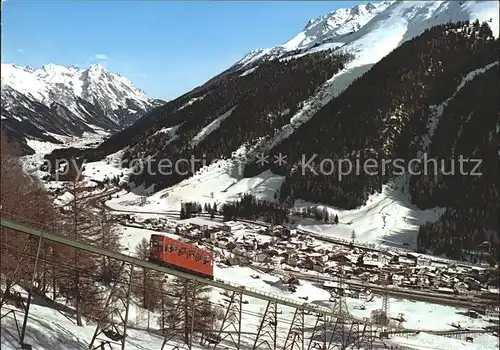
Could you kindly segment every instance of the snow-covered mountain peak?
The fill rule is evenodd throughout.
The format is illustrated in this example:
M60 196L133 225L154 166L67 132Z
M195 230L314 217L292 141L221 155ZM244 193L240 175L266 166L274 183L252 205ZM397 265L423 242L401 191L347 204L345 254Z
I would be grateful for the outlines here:
M101 64L94 64L86 69L80 69L74 66L68 67L52 64L43 65L41 69L29 69L15 65L2 63L2 74L1 79L2 87L9 87L23 94L27 94L46 105L55 102L67 104L69 99L81 98L91 103L98 101L105 112L111 112L121 107L126 108L130 101L134 102L144 108L154 100L137 88L126 78L108 71Z
M372 19L376 15L381 12L394 3L394 1L385 1L374 4L369 3L356 5L351 8L339 8L327 15L321 16L315 19L310 20L302 32L281 46L283 48L290 51L305 48L309 46L334 37L352 33L358 30Z
M367 53L376 45L386 54L402 43L421 34L424 30L433 26L450 22L479 20L488 22L495 36L499 36L498 13L500 4L496 1L485 0L473 1L396 1L392 0L357 5L350 8L339 8L328 14L309 20L303 30L290 40L277 47L251 51L235 64L241 67L265 60L274 59L294 54L298 51L304 53L341 48L346 51L350 51L356 55L362 55L366 48ZM380 58L376 53L370 63L376 62ZM389 51L385 48L388 44Z
M105 70L104 66L102 64L98 63L93 63L95 64L91 64L89 69L92 71L101 71Z
M161 101L152 98L136 87L127 79L122 76L108 71L102 65L96 64L84 69L73 66L63 66L55 64L47 64L35 69L6 63L2 63L1 77L2 119L6 120L10 119L35 124L35 128L47 132L64 135L76 135L82 132L91 132L97 128L112 130L118 130L132 123L151 108L160 105ZM11 126L15 129L21 126Z

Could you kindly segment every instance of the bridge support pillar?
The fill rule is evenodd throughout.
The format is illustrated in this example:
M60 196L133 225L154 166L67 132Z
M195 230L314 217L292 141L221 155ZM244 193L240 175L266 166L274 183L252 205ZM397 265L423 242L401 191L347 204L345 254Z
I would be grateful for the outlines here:
M295 311L292 321L284 346L283 350L305 350L304 327L305 327L304 320L305 312L304 314L304 309L298 308Z
M197 319L197 312L202 312L203 308L208 301L198 297L204 286L196 281L192 281L185 279L177 279L172 282L171 288L175 293L165 293L170 297L167 301L166 307L162 307L162 312L164 339L161 349L165 349L169 341L174 340L177 336L181 336L182 342L187 345L191 350L195 332L199 332L203 333L203 329L195 329L200 327L199 323L195 326Z
M260 324L258 330L257 334L252 350L260 349L262 345L268 348L266 349L276 350L277 346L277 303L273 301L269 301L266 308Z
M188 281L174 280L176 281L171 282L181 286L181 289L176 289L176 293L173 295L169 295L172 299L168 300L167 306L168 312L164 309L166 308L162 306L163 311L161 316L164 321L164 326L163 330L164 334L164 339L161 348L163 350L169 341L174 339L176 336L181 335L185 336L185 322L187 322L188 317L186 317L188 302L189 304L188 295ZM189 339L184 339L187 344Z
M239 350L241 341L242 303L243 301L241 293L233 292L230 298L229 303L222 321L221 327L215 340L216 342L214 348L215 349L219 346L222 341L228 338L235 347ZM228 333L229 328L232 328L232 331L237 333L237 340L229 331ZM223 336L224 332L226 334Z
M373 349L373 343L375 339L377 330L373 328L372 324L367 320L365 324L358 321L352 320L351 319L348 333L346 346L350 349Z
M318 314L315 324L313 328L309 344L307 350L317 349L324 350L328 350L332 349L331 344L332 346L332 337L330 332L329 334L329 329L331 325L331 321L330 318L323 314Z

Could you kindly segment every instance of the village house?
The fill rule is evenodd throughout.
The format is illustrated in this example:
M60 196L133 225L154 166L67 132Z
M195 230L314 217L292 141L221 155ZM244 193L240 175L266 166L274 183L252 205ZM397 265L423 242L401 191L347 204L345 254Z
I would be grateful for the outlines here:
M351 256L345 253L338 253L340 254L333 255L330 259L330 260L338 262L340 264L345 265L349 265L355 262Z
M326 269L326 267L323 262L315 262L313 266L313 270L320 273L324 273Z
M312 260L316 262L324 262L328 261L328 255L317 252L313 252L315 253L310 253L306 255Z
M290 254L286 262L287 264L291 266L296 267L300 261L301 260L298 254Z
M234 221L225 221L223 225L226 229L226 231L231 232L233 232L245 229L246 226L243 223Z
M251 259L255 262L260 263L266 262L265 261L268 256L267 254L263 253L258 253L253 255L253 259Z

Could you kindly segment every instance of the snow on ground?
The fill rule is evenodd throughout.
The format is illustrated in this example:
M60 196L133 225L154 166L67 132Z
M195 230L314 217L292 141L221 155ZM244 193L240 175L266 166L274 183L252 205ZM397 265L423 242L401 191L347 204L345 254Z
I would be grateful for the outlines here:
M404 328L415 330L442 331L454 329L452 323L456 325L459 324L463 328L476 329L481 329L486 326L491 325L487 321L480 318L474 319L467 316L467 310L448 306L408 300L389 298L389 302L390 306L389 311L391 317L397 318L401 312L405 320L404 324ZM350 313L357 318L370 317L370 313L375 310L382 308L382 297L375 296L371 302L366 302L359 299L350 298L346 298L347 303ZM365 310L358 309L360 305L365 305Z
M59 148L68 148L72 147L79 148L83 148L96 145L104 140L109 134L105 130L96 129L96 133L85 133L80 137L69 137L48 133L49 135L62 142L61 144L57 144L45 141L42 141L34 139L27 139L27 145L32 148L35 152L33 155L29 155L22 157L21 162L22 160L23 167L26 172L37 176L37 177L42 178L46 173L39 170L40 166L49 164L44 161L44 156Z
M463 340L451 338L425 333L421 333L407 338L399 336L393 338L389 341L385 341L389 345L396 345L410 347L423 350L431 349L450 350L473 350L498 349L498 341L493 336L480 334L478 335L474 335L474 343L467 342Z
M115 210L135 210L138 212L160 212L168 210L180 210L181 202L196 201L202 204L206 203L210 204L238 200L245 194L249 193L254 195L258 198L273 200L276 190L280 188L284 177L275 175L271 171L266 171L255 177L251 178L244 178L236 172L231 172L226 170L227 162L221 161L202 169L195 175L170 188L158 192L147 198L146 202L143 206L137 207L141 200L141 196L133 193L129 193L122 195L118 198L114 198L106 202L106 205Z
M46 350L71 349L87 349L95 329L93 324L77 327L73 319L64 315L62 310L66 306L59 304L59 310L49 307L44 301L37 298L32 304L27 326L27 337L26 342L33 345L34 349ZM215 265L214 270L215 278L237 285L301 302L314 303L331 307L329 292L314 285L310 282L302 281L295 292L289 292L279 277L257 271L249 267L234 266L230 267ZM477 329L486 325L485 320L468 318L463 310L451 307L390 298L390 314L395 317L400 313L404 314L406 328L428 330L453 330L452 323L473 329ZM490 335L474 335L474 345L460 340L421 333L407 337L395 337L383 341L389 345L402 345L416 349L498 349L498 339ZM161 349L162 337L144 331L148 326L148 313L136 305L133 300L129 314L129 328L126 349ZM242 334L242 349L248 349L252 347L256 332L267 305L266 301L244 296L243 301L242 318L243 324L242 331L251 334ZM352 315L360 318L369 317L371 311L382 307L382 297L375 296L370 302L365 302L361 299L346 298L347 304ZM11 314L2 318L2 330L1 339L2 349L12 350L20 348L17 344L18 338L14 320ZM294 311L291 307L278 306L278 346L282 347L290 326ZM156 231L119 226L122 233L122 241L132 246L143 238L147 238ZM214 306L226 307L229 297L222 294L223 290L211 289L210 299ZM306 339L310 338L310 333L316 320L313 314L305 317ZM149 326L152 330L157 329L158 314L149 313ZM188 348L177 341L169 341L167 348L178 346L180 350ZM22 313L17 313L19 327L22 321ZM205 348L196 343L192 348L196 350ZM2 307L3 316L11 306ZM366 306L365 310L356 309L362 304ZM383 344L378 343L376 348L384 348Z
M401 194L403 184L402 180L383 186L383 192L372 195L364 206L353 210L342 210L331 207L326 207L332 215L337 214L340 221L339 225L322 224L310 219L301 219L298 228L327 236L350 240L354 229L357 242L364 242L397 246L405 245L408 249L416 248L416 238L419 225L429 221L436 221L443 213L445 209L439 208L420 210L411 204L406 196ZM180 210L181 202L196 201L202 204L222 203L239 199L243 195L247 193L253 194L260 198L274 200L274 194L280 187L285 177L274 175L271 171L266 171L256 177L248 178L242 178L231 174L223 164L217 163L204 168L196 175L170 188L158 192L147 198L144 205L140 205L142 196L132 193L125 193L106 202L106 205L115 210L129 210L139 212L156 212L160 213L169 210ZM302 201L296 201L295 208L303 208L316 205Z
M82 173L83 176L99 181L103 181L107 179L111 179L116 176L120 178L120 183L123 182L132 170L121 165L122 163L121 161L124 150L122 150L115 153L109 155L104 159L100 161L85 163L84 170Z
M30 314L27 325L25 342L32 345L33 349L40 350L84 350L88 349L91 340L95 329L95 325L88 325L81 327L76 326L73 320L70 320L54 309L34 303L31 306ZM163 338L159 336L139 330L134 329L133 325L127 331L128 334L126 346L127 350L161 349ZM1 344L2 350L16 350L21 348L18 343L19 339L16 328L16 324L11 314L1 319L2 330L1 335ZM23 314L17 311L16 316L18 320L18 327L21 327ZM201 350L203 347L193 343L193 350ZM178 342L172 341L167 344L168 348L175 346ZM2 316L7 312L6 308L2 308ZM130 320L132 323L135 317L131 314ZM107 339L102 334L99 339ZM118 349L118 345L114 345L113 349ZM152 321L152 328L157 326ZM140 328L144 327L143 323Z
M93 324L77 327L73 319L65 317L62 312L50 307L37 297L32 304L27 326L27 343L32 344L36 350L87 349L95 329ZM479 328L486 324L480 319L471 319L462 314L466 310L461 310L451 307L415 302L390 299L390 314L396 316L400 312L404 314L406 328L433 330L447 330L452 329L451 323L460 323L462 327ZM312 285L311 283L302 281L296 292L288 292L278 277L256 272L249 267L215 267L215 277L252 289L301 301L300 297L309 297L308 302L328 304L329 293ZM498 349L498 339L490 335L475 335L473 344L460 340L422 333L405 337L395 337L383 341L389 345L402 345L417 349ZM129 328L126 349L160 349L163 339L145 331L148 325L147 312L132 304L129 314ZM242 324L242 331L254 334L242 334L242 349L250 349L263 314L267 305L265 301L243 296ZM12 350L20 348L17 344L18 338L14 321L11 314L2 319L2 330L1 339L2 349ZM357 317L368 317L371 311L380 308L382 304L381 298L375 297L372 301L364 303L366 310L355 309L364 302L358 299L347 298L347 303L351 314ZM278 305L278 345L283 344L290 326L293 315L293 309ZM222 290L214 289L211 293L211 302L215 305L226 306L229 298L221 294ZM306 338L310 335L311 328L314 324L315 316L305 316ZM149 327L153 330L157 328L157 314L150 313ZM186 348L177 341L171 341L167 344L168 348L178 345L180 349ZM17 312L19 327L22 320L22 314ZM6 314L10 306L2 308L2 315ZM204 349L197 343L192 349ZM251 275L260 277L255 280Z
M190 147L194 148L195 147L202 141L211 133L219 128L220 124L231 115L231 114L237 106L235 106L230 109L214 120L202 129L193 139L190 144Z
M360 208L352 210L342 210L326 206L317 206L327 208L330 215L339 215L339 225L319 224L312 220L303 220L297 228L328 236L349 240L354 229L356 241L362 242L379 243L399 246L403 244L413 250L416 246L416 240L419 226L428 221L436 221L444 212L444 208L436 208L425 210L421 210L412 205L406 196L402 195L402 185L403 179L382 186L382 193L376 193L369 198L365 205ZM297 209L309 207L315 204L298 201L294 204Z

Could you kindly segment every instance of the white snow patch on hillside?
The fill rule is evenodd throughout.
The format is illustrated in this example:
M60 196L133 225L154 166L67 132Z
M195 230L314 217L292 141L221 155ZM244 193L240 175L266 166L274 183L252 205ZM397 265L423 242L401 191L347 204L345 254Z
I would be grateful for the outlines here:
M351 210L344 210L327 206L317 205L321 208L327 208L330 215L339 215L339 225L319 224L311 220L305 220L299 225L301 229L314 232L322 235L334 237L350 241L353 229L357 241L402 247L403 243L409 249L416 249L416 240L419 226L427 222L433 222L439 219L444 212L445 208L434 208L426 210L421 210L411 204L407 197L402 194L403 178L398 181L382 186L382 192L371 195L365 205L357 209ZM316 205L302 201L298 201L294 205L298 209Z
M252 73L257 69L258 69L258 66L251 68L242 73L239 77L242 77L248 75Z
M228 118L237 106L235 106L220 116L218 117L209 124L202 129L193 139L190 144L192 148L196 147L199 143L203 141L208 135L214 131L219 128L220 124L227 118Z
M191 99L186 103L180 107L177 111L179 111L193 104L198 101L200 101L204 99L205 95L198 97L196 97Z
M168 143L172 142L178 137L177 132L182 123L181 124L171 127L166 127L161 129L157 131L149 137L153 137L157 135L165 133L168 134L169 139Z
M432 114L428 121L427 126L427 133L424 134L421 141L420 150L417 155L420 159L429 151L430 143L436 130L443 113L449 102L453 100L460 90L469 82L479 75L484 73L498 64L498 60L482 68L477 69L470 72L465 76L457 87L453 95L445 100L440 105L436 106L428 106Z
M111 163L108 163L101 161L97 162L92 162L85 164L82 174L84 177L88 177L98 181L103 181L110 180L116 176L120 177L129 173L131 170L127 168L121 168Z
M226 170L227 162L221 161L201 169L196 175L170 188L158 192L147 198L147 204L140 207L135 207L140 201L140 196L133 193L128 193L105 203L114 210L130 210L132 207L139 212L156 212L160 213L166 210L180 210L181 201L196 201L203 204L223 203L238 200L245 194L251 194L259 198L269 200L274 200L274 196L277 190L281 187L284 177L273 174L271 171L266 171L256 177L250 178L244 178L237 174L237 168L233 174Z

